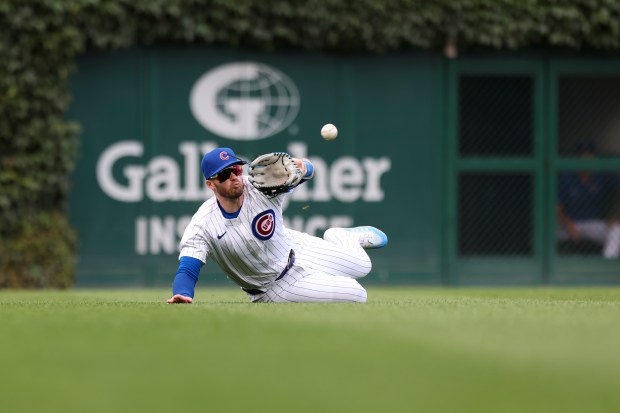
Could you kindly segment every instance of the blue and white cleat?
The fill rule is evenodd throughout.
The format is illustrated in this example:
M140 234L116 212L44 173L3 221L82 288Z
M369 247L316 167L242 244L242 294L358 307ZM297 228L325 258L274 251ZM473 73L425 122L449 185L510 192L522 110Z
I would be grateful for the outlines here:
M358 234L359 238L359 242L361 246L365 249L374 249L381 248L386 246L388 242L388 238L386 234L380 230L374 227L370 226L358 226L360 227L347 228L343 228L344 230Z

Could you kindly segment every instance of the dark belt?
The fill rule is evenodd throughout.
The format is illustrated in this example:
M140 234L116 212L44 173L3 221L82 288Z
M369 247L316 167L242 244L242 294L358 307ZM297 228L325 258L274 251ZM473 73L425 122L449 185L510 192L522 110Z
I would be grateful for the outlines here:
M284 269L280 274L275 280L276 281L282 278L290 269L294 264L295 260L295 254L293 249L291 249L289 255L287 264Z
M275 280L276 281L284 277L286 274L294 264L295 262L295 255L294 250L291 249L289 255L287 264L284 269L280 274ZM251 289L243 288L242 286L242 290L251 295L254 295L263 294L265 291L258 289Z
M242 290L247 293L251 295L257 295L262 294L266 291L263 291L259 289L247 289L242 287Z

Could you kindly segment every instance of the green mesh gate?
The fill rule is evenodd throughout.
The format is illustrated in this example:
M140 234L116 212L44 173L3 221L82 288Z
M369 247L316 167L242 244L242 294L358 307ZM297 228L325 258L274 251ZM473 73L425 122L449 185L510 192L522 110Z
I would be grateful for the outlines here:
M450 97L449 148L451 169L448 180L449 220L447 253L449 272L454 283L542 283L545 266L543 228L544 181L541 108L543 91L541 66L535 63L513 62L461 62L451 62L450 73Z
M543 61L477 61L451 61L449 71L448 174L447 183L447 265L452 283L512 283L583 282L586 271L593 282L617 280L620 276L620 191L620 161L620 71L606 65L602 73L592 69L592 65L553 64L546 67Z
M620 276L620 63L611 61L598 61L583 62L559 61L551 64L549 77L550 135L555 138L549 152L550 174L549 178L551 197L549 230L550 282L557 283L590 282L617 282Z

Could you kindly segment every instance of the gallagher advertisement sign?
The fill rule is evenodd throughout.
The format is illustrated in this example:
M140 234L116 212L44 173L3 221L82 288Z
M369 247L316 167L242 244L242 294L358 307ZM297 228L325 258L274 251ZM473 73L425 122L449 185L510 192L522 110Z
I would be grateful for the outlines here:
M357 98L366 84L357 82L352 74L360 70L357 65L308 56L266 55L240 56L232 52L206 52L201 49L181 50L141 50L87 55L78 61L78 69L71 82L73 101L69 117L82 125L81 147L72 181L70 215L79 236L78 281L85 284L96 279L129 280L142 284L172 279L180 238L192 215L212 193L207 189L200 171L200 161L204 153L219 146L231 147L241 157L248 160L266 152L285 151L296 157L308 157L316 167L315 178L288 195L284 213L287 227L319 236L329 227L363 225L389 226L397 212L386 205L390 182L394 177L395 147L388 144L387 135L378 140L373 130L375 124L370 114L376 112L376 102ZM325 123L336 124L341 132L336 140L328 142L319 133ZM213 264L208 271L218 271Z

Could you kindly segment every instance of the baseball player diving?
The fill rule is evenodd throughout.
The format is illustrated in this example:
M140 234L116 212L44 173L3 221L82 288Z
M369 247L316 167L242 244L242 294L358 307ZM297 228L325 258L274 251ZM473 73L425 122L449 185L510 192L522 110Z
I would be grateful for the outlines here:
M283 227L282 205L285 194L314 176L314 166L306 159L297 159L283 152L261 155L249 164L247 176L242 175L242 165L248 163L237 157L230 148L217 148L205 155L200 164L207 186L215 195L202 204L187 227L180 243L179 265L173 283L173 295L167 303L192 303L200 270L209 256L247 294L252 302L366 302L367 292L356 279L366 276L371 271L371 260L364 249L384 247L388 241L386 234L374 227L366 226L351 228L329 228L321 238Z

